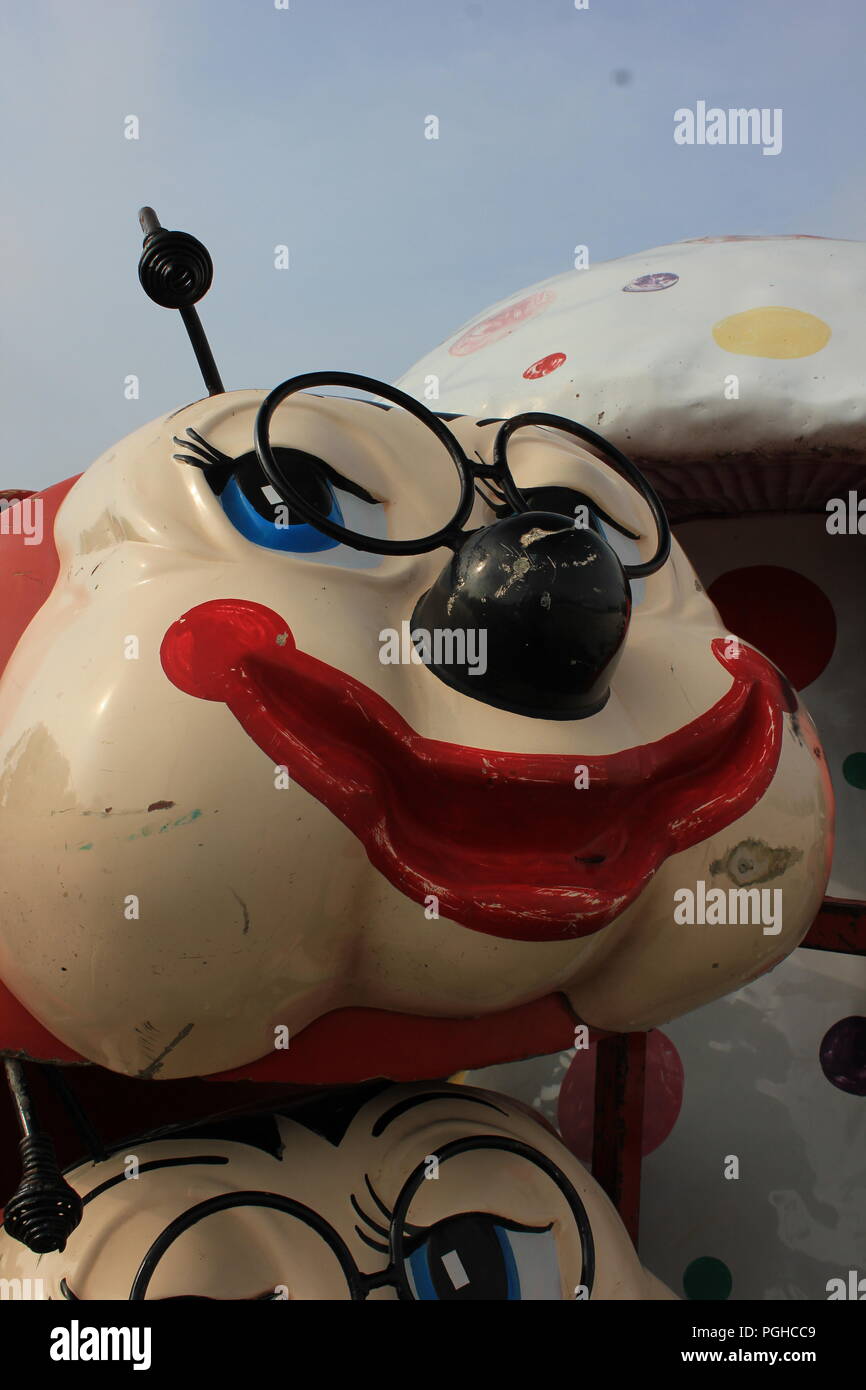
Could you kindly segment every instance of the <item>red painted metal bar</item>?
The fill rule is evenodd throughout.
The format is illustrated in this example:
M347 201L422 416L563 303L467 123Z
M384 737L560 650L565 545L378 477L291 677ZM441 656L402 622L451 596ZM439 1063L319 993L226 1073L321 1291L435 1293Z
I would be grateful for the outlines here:
M866 955L866 903L837 899L825 899L823 907L800 946L807 948L853 954Z
M633 1241L637 1245L639 1221L646 1043L647 1033L635 1032L602 1038L597 1043L592 1166L593 1175L615 1205Z

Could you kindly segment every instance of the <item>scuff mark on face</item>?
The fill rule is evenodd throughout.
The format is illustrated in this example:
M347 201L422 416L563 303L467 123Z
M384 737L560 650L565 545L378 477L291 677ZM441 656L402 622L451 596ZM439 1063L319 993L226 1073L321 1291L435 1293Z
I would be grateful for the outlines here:
M189 824L201 817L203 813L199 808L194 810L172 822L166 822L158 827L152 826L145 826L139 831L127 836L128 841L146 837L156 833L161 834L169 830Z
M141 1079L150 1079L162 1068L165 1058L187 1037L194 1027L194 1022L189 1022L174 1038L146 1067L140 1070L137 1074ZM143 1025L151 1031L156 1031L150 1023ZM140 1030L136 1030L144 1041L147 1035L140 1034Z
M44 724L40 723L24 732L6 754L0 782L0 808L26 814L50 814L59 806L68 806L75 798L69 762L53 735Z
M146 542L146 537L139 533L128 518L116 515L107 508L97 519L93 526L82 531L79 538L78 552L83 555L118 545L125 541Z
M243 934L246 935L249 931L251 922L248 907L242 898L236 893L234 889L230 887L230 892L242 909L244 925L243 928Z
M725 858L713 861L710 865L710 875L725 874L738 886L762 883L781 876L803 857L803 851L795 847L773 847L760 840L746 839L730 850Z
M190 812L173 821L165 822L159 825L152 824L143 826L137 831L126 836L127 842L166 832L192 823L203 816L201 808L195 808ZM93 849L95 842L85 842L74 847L77 851ZM82 812L81 815L98 815L101 820L107 819L108 811L104 812ZM142 814L133 810L120 812L117 815L127 815Z

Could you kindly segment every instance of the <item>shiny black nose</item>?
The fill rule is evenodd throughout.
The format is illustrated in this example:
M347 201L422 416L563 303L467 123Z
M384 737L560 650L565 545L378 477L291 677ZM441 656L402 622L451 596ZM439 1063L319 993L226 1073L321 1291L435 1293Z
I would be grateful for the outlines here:
M412 618L413 639L420 650L427 641L427 665L447 685L491 705L533 717L571 720L598 712L608 699L610 680L622 650L631 612L630 585L617 555L599 534L552 512L531 512L509 517L471 534L417 605Z

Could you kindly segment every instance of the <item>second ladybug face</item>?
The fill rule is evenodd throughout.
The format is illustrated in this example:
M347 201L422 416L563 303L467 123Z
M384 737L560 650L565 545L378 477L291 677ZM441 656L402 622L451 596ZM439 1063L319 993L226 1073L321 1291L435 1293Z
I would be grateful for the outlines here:
M37 1257L0 1231L0 1277L29 1282L37 1296L66 1301L171 1299L266 1300L562 1301L660 1299L673 1296L642 1268L614 1208L579 1163L547 1128L506 1098L474 1089L440 1085L382 1088L371 1098L365 1089L286 1112L225 1121L173 1138L134 1142L99 1164L83 1165L68 1176L84 1200L83 1219L63 1251Z

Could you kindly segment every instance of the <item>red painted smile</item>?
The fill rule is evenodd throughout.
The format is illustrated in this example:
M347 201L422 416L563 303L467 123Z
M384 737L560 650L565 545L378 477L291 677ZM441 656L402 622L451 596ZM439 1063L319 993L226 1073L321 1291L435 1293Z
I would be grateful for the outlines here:
M160 649L164 670L176 687L192 696L225 703L254 743L359 837L373 866L416 903L434 893L442 916L485 934L524 941L575 939L598 931L624 911L667 857L703 841L744 815L765 793L778 765L786 700L777 671L761 654L740 645L738 656L727 656L725 639L714 639L712 652L733 678L731 688L706 713L663 739L606 756L508 753L476 749L419 737L380 694L297 648L283 619L260 603L216 599L193 608L168 629ZM586 766L589 786L575 787L575 769Z

